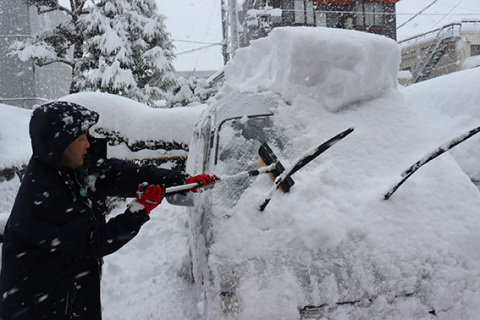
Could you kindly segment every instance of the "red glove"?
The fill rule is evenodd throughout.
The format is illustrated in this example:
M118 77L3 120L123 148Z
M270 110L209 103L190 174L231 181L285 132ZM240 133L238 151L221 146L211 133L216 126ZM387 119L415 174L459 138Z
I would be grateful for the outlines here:
M205 174L202 174L194 176L190 176L185 180L185 184L196 183L194 182L200 183L200 187L206 188L211 187L215 184L216 178L216 176L212 174L209 175ZM189 191L197 192L197 188L195 187L196 188L189 189Z
M136 195L137 202L143 205L145 210L149 214L156 207L160 204L164 197L164 190L160 186L156 185L149 185L145 183L138 186L137 190Z

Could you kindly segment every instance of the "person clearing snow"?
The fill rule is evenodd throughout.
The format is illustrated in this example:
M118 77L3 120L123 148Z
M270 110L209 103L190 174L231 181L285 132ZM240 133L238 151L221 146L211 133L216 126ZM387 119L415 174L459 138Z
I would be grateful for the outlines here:
M105 159L101 153L101 146L88 136L88 129L98 121L99 114L74 103L62 102L53 102L41 106L34 110L30 123L30 131L33 153L5 229L2 253L2 266L0 278L0 315L3 320L16 319L101 319L100 282L102 258L118 250L137 235L142 225L150 219L149 214L163 200L165 187L187 183L199 182L204 186L214 184L215 176L205 175L189 176L181 172L157 168L153 166L139 166L117 159ZM125 212L106 222L106 195L137 197L128 207Z

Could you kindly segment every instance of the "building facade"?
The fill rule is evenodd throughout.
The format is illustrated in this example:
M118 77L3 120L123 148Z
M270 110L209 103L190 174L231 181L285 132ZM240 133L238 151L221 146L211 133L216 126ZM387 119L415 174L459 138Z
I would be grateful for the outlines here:
M59 63L41 67L35 66L32 61L21 61L17 56L9 55L11 45L16 41L22 41L33 36L37 32L43 28L55 26L63 19L63 15L59 13L39 16L35 8L30 8L20 0L0 0L0 103L29 108L36 104L58 98L69 93L71 78L71 68Z
M399 42L402 52L402 61L400 67L401 72L408 75L398 80L405 85L415 83L465 69L480 66L480 20L476 21L464 21L460 23L449 24L441 28Z
M352 29L383 35L396 40L396 12L395 5L398 0L301 0L246 0L243 4L243 9L238 12L238 23L241 27L238 33L238 46L243 47L248 45L251 41L268 35L272 28L283 26L301 26L324 27ZM223 19L224 27L224 37L235 36L226 32L231 19Z

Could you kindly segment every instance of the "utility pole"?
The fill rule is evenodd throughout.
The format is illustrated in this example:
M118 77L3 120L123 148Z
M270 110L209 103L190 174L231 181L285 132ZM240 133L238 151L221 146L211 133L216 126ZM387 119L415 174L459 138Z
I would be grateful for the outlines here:
M235 55L235 51L239 48L239 33L238 29L239 21L238 23L237 4L237 0L221 0L221 13L222 21L223 43L222 52L225 65Z
M239 39L238 26L239 24L237 10L237 0L229 0L229 7L230 40L230 49L231 57L233 58L235 54L235 52L239 47Z
M221 13L222 33L223 37L222 52L224 63L225 66L229 60L228 49L228 10L226 10L227 7L225 1L227 0L220 0L221 2Z

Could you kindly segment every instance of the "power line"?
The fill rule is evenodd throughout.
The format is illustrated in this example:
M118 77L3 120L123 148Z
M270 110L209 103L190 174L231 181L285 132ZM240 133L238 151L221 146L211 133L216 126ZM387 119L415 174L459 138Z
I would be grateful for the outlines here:
M451 13L454 9L458 7L463 0L458 3L447 13L423 13L439 0L434 0L434 1L417 13L399 12L398 11L394 13L390 12L379 12L377 11L372 14L379 15L390 15L394 14L397 16L413 16L396 28L397 30L414 19L419 16L442 16L444 17L448 15L451 16L479 16L480 12L476 13ZM213 46L219 45L223 45L223 43L215 43L200 41L195 41L179 39L172 39L173 41L186 43L199 44L204 44L207 46L204 46L190 50L184 51L176 54L179 55L186 54L209 48ZM341 11L315 10L314 13L345 13L345 11ZM304 12L304 10L299 10L291 9L287 10L283 9L282 11L287 12ZM365 14L365 12L353 11L348 11L349 13L358 14Z
M435 0L426 7L418 13L399 26L398 25L397 30L406 24L411 21L415 18L420 15L426 10L438 1L439 0Z
M204 31L203 40L205 39L207 32L208 28L209 28L212 21L212 18L214 10L216 7L217 2L218 1L214 0L215 1L213 7L212 7L210 12L210 16L208 20L208 25L207 30ZM196 68L197 67L200 56L200 53L197 57L194 67L193 72L195 72ZM213 44L209 46L213 46L215 44Z
M343 14L347 13L360 14L372 14L385 15L408 16L418 16L416 15L425 16L442 16L446 15L459 16L479 16L480 12L474 13L470 12L462 13L451 13L451 11L447 13L424 13L418 14L420 13L398 12L392 13L394 12L377 11L373 12L357 11L342 11L338 10L334 11L320 10L316 10L312 12L319 13L336 13ZM303 10L298 10L290 9L288 10L282 9L283 12L306 12ZM423 12L427 7L421 11ZM434 0L437 1L439 0Z
M434 25L433 25L432 29L433 28L438 25L441 21L445 19L445 17L451 13L455 8L463 2L463 0L461 0L453 7L452 8L449 12L450 13L445 14L442 19L441 19Z
M425 13L419 15L421 16L443 16L447 15L454 16L480 16L480 12L476 13L452 13ZM419 14L411 13L396 13L396 15L404 16L407 15L417 15Z
M185 51L178 53L176 53L177 56L182 54L186 54L201 50L218 45L223 45L223 43L215 43L213 44L212 44L205 46L197 48L191 50Z
M463 9L471 11L473 9L468 4L465 6L458 6L458 4L456 5L452 5L452 0L441 0L438 5L441 6L450 8L455 7L459 9Z
M218 43L206 42L195 41L187 40L183 40L171 39L174 41L187 43L202 44L211 45L216 44Z

